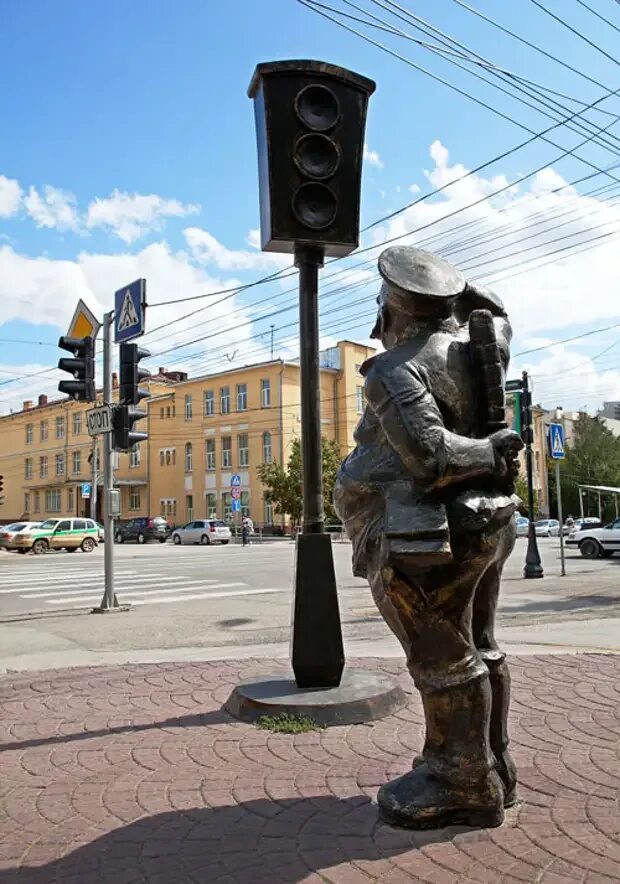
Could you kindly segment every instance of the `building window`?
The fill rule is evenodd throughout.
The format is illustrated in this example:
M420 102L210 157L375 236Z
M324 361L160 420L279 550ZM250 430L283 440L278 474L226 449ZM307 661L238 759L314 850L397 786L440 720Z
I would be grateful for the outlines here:
M271 406L271 385L269 379L261 379L260 386L261 384L261 407L266 408Z
M185 446L185 472L192 472L193 466L193 454L192 443L188 442Z
M221 438L222 452L222 467L226 468L230 468L232 465L232 441L230 436L226 436Z
M222 517L224 521L228 522L232 522L232 498L230 492L224 492L222 495Z
M65 432L65 420L64 416L58 416L55 420L55 431L57 439L64 438Z
M40 510L40 492L36 491L34 493L34 512L39 514Z
M129 464L130 468L135 468L140 466L141 460L141 450L139 444L135 444L130 451Z
M164 418L165 411L163 407L161 407L160 410L160 419L163 420Z
M55 459L55 468L56 476L63 476L65 472L65 459L64 454L56 454Z
M27 515L30 511L30 496L29 492L25 492L24 497L24 511Z
M72 472L79 474L81 471L81 451L73 451L72 456Z
M47 441L48 437L48 421L40 421L40 441Z
M32 444L33 440L33 425L34 424L30 423L25 425L25 444Z
M214 415L214 390L208 390L204 392L204 416L210 416Z
M244 384L236 384L236 411L243 411L247 410L247 384L243 383Z
M32 458L26 458L24 464L24 475L25 479L32 479L33 463Z
M240 504L241 510L240 508L242 518L250 516L249 498L249 492L243 491L241 494Z
M46 491L46 512L53 513L57 513L61 511L61 494L60 489L51 489Z
M364 398L364 386L356 386L356 408L358 414L362 414L364 410L365 405Z
M160 503L160 515L165 517L166 513L166 504L165 500L161 500Z
M72 421L73 425L72 428L73 435L78 435L82 433L82 414L79 412L74 412L72 417Z
M165 455L164 451L160 451L160 466L164 466L165 459Z
M140 489L136 487L130 487L129 506L129 510L134 511L139 510L141 506L141 500Z
M206 439L206 467L207 471L214 471L216 468L216 446L215 439Z
M193 415L192 402L192 394L185 394L185 420L188 421L192 420Z
M217 499L216 494L212 493L207 493L206 498L206 514L208 519L217 518Z
M220 388L220 410L221 414L230 414L230 389L228 386Z
M67 491L67 509L69 513L73 513L75 504L74 497L74 489L70 487Z
M185 500L186 508L186 517L187 521L191 521L194 519L193 504L193 495L187 495Z
M40 477L43 478L47 477L48 473L48 456L40 456Z
M240 434L238 437L238 463L240 467L247 467L249 464L249 445L248 434Z
M273 503L271 500L265 499L264 502L264 523L267 525L274 525L274 514Z
M166 409L166 417L168 420L171 416L171 410L170 406L167 406Z
M272 463L272 436L270 432L264 432L262 437L263 459L263 463L268 464Z

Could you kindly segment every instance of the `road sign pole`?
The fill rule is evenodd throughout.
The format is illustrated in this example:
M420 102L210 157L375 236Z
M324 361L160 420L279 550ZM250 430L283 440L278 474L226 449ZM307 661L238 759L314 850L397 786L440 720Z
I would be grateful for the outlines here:
M565 563L564 536L563 533L563 517L561 491L560 459L558 459L555 466L556 486L558 513L558 520L560 524L560 545L561 567L561 576L566 576Z
M101 605L93 610L99 613L120 610L114 591L114 517L111 512L111 502L114 479L112 457L112 437L111 433L105 433L102 438L103 456L104 518L104 593ZM105 405L111 405L112 395L112 327L114 319L114 311L109 311L104 315L103 356L103 373L104 377L103 392L103 397Z
M90 510L91 518L96 521L97 519L97 500L98 496L97 483L98 476L97 453L97 437L93 437L92 442L92 482L91 487Z

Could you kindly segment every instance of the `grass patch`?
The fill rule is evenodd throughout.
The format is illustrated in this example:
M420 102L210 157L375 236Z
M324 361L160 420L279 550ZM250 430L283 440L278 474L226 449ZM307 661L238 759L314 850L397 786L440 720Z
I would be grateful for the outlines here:
M268 730L277 733L295 734L300 733L304 733L316 730L324 729L325 726L316 722L309 716L301 713L293 714L284 712L274 716L263 715L257 721L257 726L262 729Z

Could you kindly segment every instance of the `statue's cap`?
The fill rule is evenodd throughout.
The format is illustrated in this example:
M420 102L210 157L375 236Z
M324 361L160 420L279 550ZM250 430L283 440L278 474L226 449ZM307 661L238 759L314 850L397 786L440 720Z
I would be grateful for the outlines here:
M402 292L408 294L414 294L431 299L447 299L457 297L465 288L466 280L460 271L450 263L431 253L412 246L394 246L384 250L378 258L378 268L382 277L390 286L394 286Z

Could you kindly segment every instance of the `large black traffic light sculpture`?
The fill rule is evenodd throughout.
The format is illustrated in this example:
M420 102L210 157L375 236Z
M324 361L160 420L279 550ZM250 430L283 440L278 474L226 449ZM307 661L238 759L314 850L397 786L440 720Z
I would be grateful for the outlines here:
M76 338L64 336L59 339L58 346L62 349L72 353L74 358L61 358L58 362L58 368L73 375L74 380L64 380L58 383L58 391L66 394L77 401L92 402L96 401L95 372L95 343L92 337Z
M325 688L339 686L344 666L344 655L330 534L325 533L322 469L319 350L318 273L325 256L345 256L358 246L361 169L367 104L376 84L343 68L315 61L285 61L257 65L247 94L254 99L258 154L262 250L294 253L300 281L300 352L303 486L303 531L297 541L291 656L296 682L299 688Z
M357 247L359 238L360 183L367 102L375 87L372 81L339 67L318 62L283 61L258 65L247 93L254 100L258 153L262 247L264 251L297 252L304 244L320 248L324 256L340 256L348 254Z
M118 451L128 451L136 444L148 438L148 433L134 430L133 425L147 416L147 411L134 407L150 395L148 389L140 387L140 382L150 375L149 371L139 367L139 361L150 356L150 352L132 343L120 344L119 405L115 409L113 417L113 448Z

